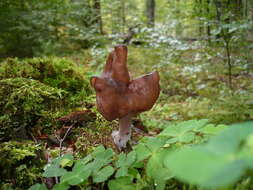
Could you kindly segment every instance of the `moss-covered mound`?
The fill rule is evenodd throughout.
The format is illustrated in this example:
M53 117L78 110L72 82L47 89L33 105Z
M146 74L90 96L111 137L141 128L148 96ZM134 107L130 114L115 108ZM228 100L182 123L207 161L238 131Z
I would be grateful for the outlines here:
M27 134L23 128L30 127L34 126L39 120L44 119L52 112L57 110L62 105L64 97L66 93L62 90L55 88L51 87L40 82L32 79L20 78L12 78L0 80L0 140L7 140L12 137L16 134L21 138L27 138Z
M63 58L36 58L20 60L13 58L15 59L8 59L1 63L0 64L0 141L19 138L24 139L29 138L29 133L31 133L31 128L39 126L42 130L47 129L51 130L55 118L60 116L67 112L70 108L77 107L80 105L85 105L91 94L91 90L89 86L89 81L82 67L75 64L70 60Z
M41 173L43 172L42 167L46 162L39 158L44 156L40 153L42 153L42 147L30 141L26 141L21 143L13 141L2 143L0 145L0 171L1 169L0 176L0 189L9 189L10 186L15 185L16 190L28 189L31 185L37 182L40 182L42 178Z
M32 78L52 87L64 89L72 94L76 94L85 89L86 94L90 93L89 83L85 75L84 68L80 66L77 66L74 62L70 60L65 58L47 57L48 58L36 58L20 60L16 58L10 58L5 60L4 62L0 63L0 79L21 77L26 78Z

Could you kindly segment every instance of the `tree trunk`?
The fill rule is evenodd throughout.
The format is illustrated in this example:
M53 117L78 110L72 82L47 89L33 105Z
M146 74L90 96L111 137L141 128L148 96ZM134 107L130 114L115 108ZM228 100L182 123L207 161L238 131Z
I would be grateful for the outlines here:
M125 31L126 22L125 7L125 0L121 0L121 8L122 12L121 10L122 16L121 14L122 24L122 33L126 32Z
M202 36L203 36L203 22L201 19L199 22L199 35ZM203 15L202 7L203 5L202 4L202 0L200 0L198 1L199 11L200 17L204 16Z
M146 0L146 10L147 22L147 26L152 27L154 27L155 21L155 0Z
M211 36L211 28L210 23L208 20L207 31L208 40L210 40ZM209 18L210 12L210 0L207 0L207 11L206 9L208 16Z
M98 30L99 33L103 34L103 26L102 22L101 9L101 1L99 0L94 0L93 3L94 15L95 17L94 22L97 26Z

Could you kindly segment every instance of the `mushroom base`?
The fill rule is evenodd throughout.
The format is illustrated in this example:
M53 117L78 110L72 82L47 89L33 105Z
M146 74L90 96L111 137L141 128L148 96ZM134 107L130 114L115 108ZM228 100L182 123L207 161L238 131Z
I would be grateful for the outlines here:
M131 115L128 115L124 117L119 119L119 131L113 131L112 133L112 137L116 146L117 146L120 151L126 148L127 144L127 143L131 138Z

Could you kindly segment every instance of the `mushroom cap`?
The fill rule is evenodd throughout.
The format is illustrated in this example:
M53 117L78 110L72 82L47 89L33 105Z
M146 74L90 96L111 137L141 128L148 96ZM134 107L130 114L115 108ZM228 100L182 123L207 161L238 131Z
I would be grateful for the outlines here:
M154 104L159 96L160 91L159 80L159 75L157 71L151 73L137 78L133 80L130 79L127 67L127 47L122 45L117 45L114 49L109 55L103 72L100 76L95 76L91 78L91 86L95 88L96 94L96 98L98 110L106 119L110 121L119 118L123 117L130 114L136 114L151 109Z

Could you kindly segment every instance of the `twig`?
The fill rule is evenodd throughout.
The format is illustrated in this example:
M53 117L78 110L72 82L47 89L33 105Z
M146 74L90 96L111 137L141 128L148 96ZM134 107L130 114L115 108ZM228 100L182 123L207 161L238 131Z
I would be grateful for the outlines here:
M59 146L60 150L59 155L61 158L62 154L62 144L66 138L70 131L73 127L75 124L74 122L71 126L70 125L67 131L66 131L63 138L59 138L61 137L57 135L55 131L55 136L56 138L59 142ZM57 177L55 177L56 184L60 183L59 182L59 178Z
M59 136L55 133L55 136L59 142L59 147L60 149L59 156L62 156L62 144L65 140L70 131L73 127L75 124L74 122L68 129L65 133L63 138L59 138L61 137Z

